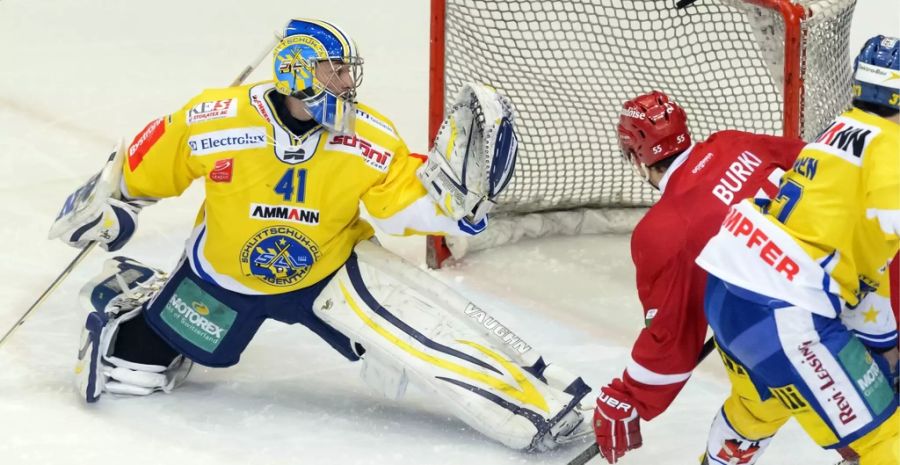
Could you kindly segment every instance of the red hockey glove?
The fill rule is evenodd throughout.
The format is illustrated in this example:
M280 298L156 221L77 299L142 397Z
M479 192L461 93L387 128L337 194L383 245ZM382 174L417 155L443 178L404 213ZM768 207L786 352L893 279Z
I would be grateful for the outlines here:
M607 386L602 388L597 400L597 406L594 413L594 430L600 451L609 464L613 464L628 451L640 447L642 443L638 414L630 397L611 386Z

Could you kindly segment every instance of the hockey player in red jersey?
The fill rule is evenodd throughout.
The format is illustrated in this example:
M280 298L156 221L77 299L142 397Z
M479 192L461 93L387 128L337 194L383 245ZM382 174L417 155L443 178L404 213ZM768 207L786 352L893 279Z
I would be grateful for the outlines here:
M641 446L640 420L649 421L665 411L688 380L702 350L707 329L703 308L706 273L693 262L705 244L717 231L730 206L741 199L775 193L781 173L790 168L803 145L802 141L730 130L715 133L703 142L692 144L684 110L662 93L654 91L623 104L618 126L618 137L622 154L646 181L661 192L662 196L635 228L631 241L632 257L636 269L638 292L644 311L645 325L635 342L623 374L601 389L594 416L594 428L600 451L609 463L615 463L627 451Z

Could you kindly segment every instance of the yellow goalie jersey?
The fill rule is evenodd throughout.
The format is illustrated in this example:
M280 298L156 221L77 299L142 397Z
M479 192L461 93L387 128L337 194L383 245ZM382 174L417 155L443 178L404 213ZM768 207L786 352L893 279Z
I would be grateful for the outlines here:
M887 264L898 251L897 229L900 224L900 125L854 108L840 116L800 153L791 170L783 176L778 194L766 207L758 208L749 200L735 206L726 218L719 233L709 242L697 261L700 266L722 279L761 295L776 298L826 316L834 317L845 306L853 310L865 296L867 304L875 299L880 303L876 312L893 322L888 300ZM877 317L870 313L864 319L873 320Z
M343 264L357 243L373 235L373 228L360 217L359 202L363 202L372 218L389 234L406 234L414 231L442 234L466 234L454 220L442 215L414 174L423 159L411 154L391 122L363 104L357 110L355 135L337 135L317 125L304 134L292 134L279 116L273 83L265 82L249 86L206 90L176 112L152 122L138 134L128 148L121 191L125 197L155 199L180 195L196 178L204 179L206 196L185 251L192 268L202 279L242 294L277 294L307 287L328 276Z

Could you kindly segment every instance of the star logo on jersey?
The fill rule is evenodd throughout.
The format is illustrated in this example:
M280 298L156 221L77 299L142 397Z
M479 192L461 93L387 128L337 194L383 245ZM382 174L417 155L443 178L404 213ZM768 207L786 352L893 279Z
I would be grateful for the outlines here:
M252 276L269 285L277 287L284 287L293 285L305 278L311 267L322 256L318 245L298 230L287 226L274 226L263 229L251 237L243 246L239 257L243 273L248 276Z
M864 323L876 323L879 312L878 312L873 305L870 309L862 313L864 319Z
M889 77L884 81L889 81L893 80L900 79L900 72L892 71L891 70Z

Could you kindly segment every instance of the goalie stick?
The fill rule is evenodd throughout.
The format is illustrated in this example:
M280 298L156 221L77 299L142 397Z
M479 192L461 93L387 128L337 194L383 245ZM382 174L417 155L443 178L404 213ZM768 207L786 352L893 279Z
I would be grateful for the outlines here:
M567 465L584 465L593 458L598 455L602 456L598 444L595 442L577 456L568 462ZM699 353L697 364L698 365L712 352L715 346L714 338L710 337L704 344L700 354Z
M46 298L90 252L96 246L96 242L91 242L81 250L78 254L63 271L27 310L0 339L0 348L3 344L18 327L22 325L29 315L33 312L35 308L43 302Z
M11 336L26 320L29 316L61 283L71 272L96 246L97 242L91 242L85 246L71 262L66 267L62 272L26 311L21 316L0 339L0 348ZM267 42L266 48L253 58L253 61L243 68L239 74L229 85L229 87L234 87L242 84L245 80L261 63L277 44L281 39L281 34L276 31L274 35L274 41Z

